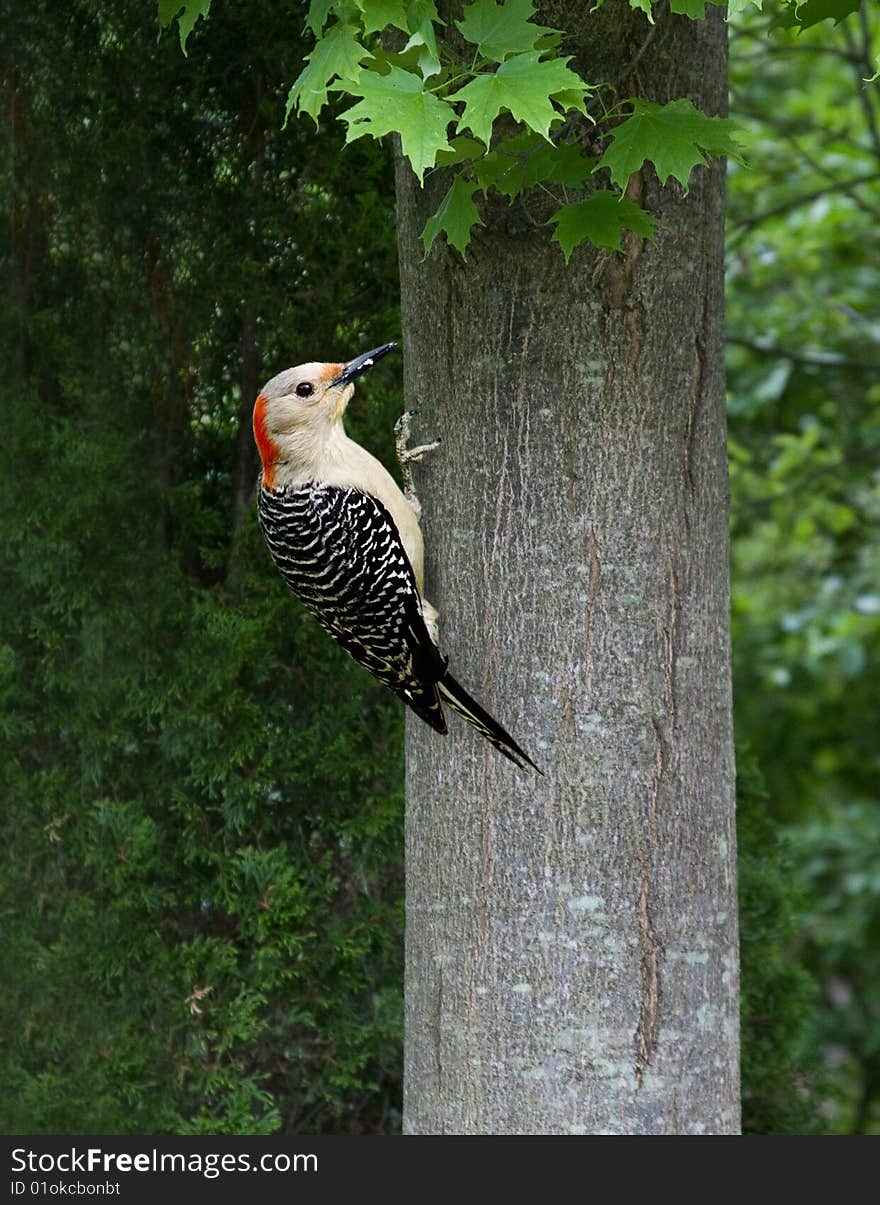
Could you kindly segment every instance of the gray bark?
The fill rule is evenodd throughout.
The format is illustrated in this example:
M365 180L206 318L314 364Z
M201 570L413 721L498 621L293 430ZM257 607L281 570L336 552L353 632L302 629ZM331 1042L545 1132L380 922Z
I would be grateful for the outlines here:
M410 716L407 735L407 874L405 1130L410 1133L730 1133L739 1129L734 784L729 661L727 490L722 333L723 167L697 170L688 197L646 172L629 185L664 222L656 244L629 238L623 255L577 250L568 270L535 221L540 201L490 207L465 264L443 246L423 262L417 235L449 183L439 172L421 190L398 162L398 197L407 405L419 410L419 437L443 436L443 448L415 470L426 538L427 596L440 609L442 642L453 673L500 719L547 773L545 778L519 772L452 716L444 739ZM622 0L607 0L597 17L583 20L589 5L547 4L539 15L548 24L576 30L578 59L589 79L627 78L620 91L664 101L686 95L709 112L724 112L727 32L716 8L705 22L666 17L652 28Z

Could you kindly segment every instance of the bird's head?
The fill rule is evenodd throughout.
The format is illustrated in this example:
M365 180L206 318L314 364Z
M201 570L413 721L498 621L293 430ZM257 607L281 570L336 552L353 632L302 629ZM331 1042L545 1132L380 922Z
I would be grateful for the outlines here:
M284 370L265 384L256 400L253 417L255 439L262 459L264 479L272 477L273 466L288 453L295 455L298 447L308 448L316 441L322 440L341 419L354 391L354 380L397 345L393 341L343 363L327 363L311 362Z

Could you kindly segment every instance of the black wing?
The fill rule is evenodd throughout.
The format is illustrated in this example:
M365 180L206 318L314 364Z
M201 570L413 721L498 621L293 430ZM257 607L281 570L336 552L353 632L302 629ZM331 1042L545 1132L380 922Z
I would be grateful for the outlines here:
M321 625L365 668L404 699L432 727L445 733L446 725L436 687L447 666L426 629L413 571L391 514L378 499L355 489L313 483L296 489L260 490L259 513L261 528L280 574Z

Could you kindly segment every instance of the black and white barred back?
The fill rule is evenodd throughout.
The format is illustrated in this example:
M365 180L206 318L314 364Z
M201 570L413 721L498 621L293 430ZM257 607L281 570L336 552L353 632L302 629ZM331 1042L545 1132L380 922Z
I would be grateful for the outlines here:
M259 488L259 523L279 573L316 619L351 655L441 734L448 732L442 704L447 703L510 760L522 769L521 759L536 769L535 764L499 723L482 708L451 675L425 624L415 576L391 514L379 500L357 489L310 482L299 487Z
M395 524L386 507L375 498L356 489L309 482L301 487L259 490L259 523L281 576L317 620L368 671L402 697L437 730L447 731L435 686L447 666L426 630L414 575Z

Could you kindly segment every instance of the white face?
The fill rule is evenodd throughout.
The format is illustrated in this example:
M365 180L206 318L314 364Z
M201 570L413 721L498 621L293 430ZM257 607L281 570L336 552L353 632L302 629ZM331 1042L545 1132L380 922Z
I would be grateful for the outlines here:
M354 391L353 383L332 384L345 368L344 363L308 363L284 371L265 384L258 400L266 433L270 436L291 432L297 428L323 421L329 424L335 423L341 418Z

